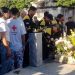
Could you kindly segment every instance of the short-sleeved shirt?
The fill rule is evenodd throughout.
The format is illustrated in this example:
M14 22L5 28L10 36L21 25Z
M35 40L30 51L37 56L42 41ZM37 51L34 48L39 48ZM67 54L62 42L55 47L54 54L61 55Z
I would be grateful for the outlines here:
M70 32L71 28L74 32L75 26L75 22L71 21L69 23L68 21L65 25L67 26L67 34L70 35L71 35L71 30Z
M5 27L6 23L5 25L5 20L2 18L0 18L0 32L6 32L6 25Z
M22 19L21 21L19 17L18 19L12 19L8 25L10 29L10 41L13 45L15 48L15 50L18 50L22 48L22 40L21 36L25 34L26 34L25 26L24 25Z
M24 24L28 33L31 32L33 32L33 29L36 28L36 25L33 21L32 17L29 17L29 15L26 15L23 21L24 21ZM29 30L29 28L30 28L30 29Z
M10 37L9 34L10 30L8 26L7 25L6 21L2 18L0 18L0 32L6 32L6 35L7 41L10 41ZM0 34L0 38L1 40L1 36Z

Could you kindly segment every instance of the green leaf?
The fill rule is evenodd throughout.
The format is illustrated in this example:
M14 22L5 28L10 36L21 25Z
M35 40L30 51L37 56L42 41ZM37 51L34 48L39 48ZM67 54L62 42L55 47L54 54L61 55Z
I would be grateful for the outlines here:
M0 0L0 8L4 6L6 6L10 8L14 7L18 7L16 8L21 9L29 7L31 2L36 0Z
M75 4L75 0L57 0L57 5L60 6L73 6Z

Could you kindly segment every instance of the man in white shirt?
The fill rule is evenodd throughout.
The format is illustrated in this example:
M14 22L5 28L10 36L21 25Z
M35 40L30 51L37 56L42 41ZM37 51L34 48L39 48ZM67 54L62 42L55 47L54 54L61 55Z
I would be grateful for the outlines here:
M0 63L1 61L0 66L1 64L0 71L0 75L2 75L6 73L7 71L8 73L10 69L11 70L12 66L11 63L12 65L11 60L11 53L12 55L11 50L9 46L10 37L9 36L9 29L7 25L6 24L6 20L9 16L9 9L6 7L2 7L0 10Z
M23 63L23 49L25 45L25 36L26 32L24 24L23 25L22 20L21 22L19 18L18 20L18 16L19 10L17 8L13 8L11 9L12 19L8 25L10 29L10 41L13 45L15 47L14 52L14 54L15 58L14 56L15 60L14 58L16 64L15 68L21 68Z

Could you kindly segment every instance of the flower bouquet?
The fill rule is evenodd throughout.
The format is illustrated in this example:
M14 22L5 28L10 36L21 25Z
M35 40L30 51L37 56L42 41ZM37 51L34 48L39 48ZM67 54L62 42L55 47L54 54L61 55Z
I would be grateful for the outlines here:
M57 61L66 63L75 64L75 31L74 33L71 29L71 35L67 36L61 37L55 41L56 49L56 53L55 58L56 56Z

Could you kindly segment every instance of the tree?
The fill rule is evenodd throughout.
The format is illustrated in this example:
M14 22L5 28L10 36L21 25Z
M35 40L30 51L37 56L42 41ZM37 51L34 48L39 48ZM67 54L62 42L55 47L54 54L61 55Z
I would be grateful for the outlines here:
M74 6L75 4L75 0L57 0L57 5L60 6Z
M31 2L36 0L0 0L0 8L4 6L10 7L8 8L17 7L19 9L25 8L29 7Z
M24 7L24 3L25 5L24 0L11 0L13 1L9 1L8 5L9 3L9 8L16 7L19 9L25 8Z
M6 6L7 2L7 0L0 0L0 7Z

